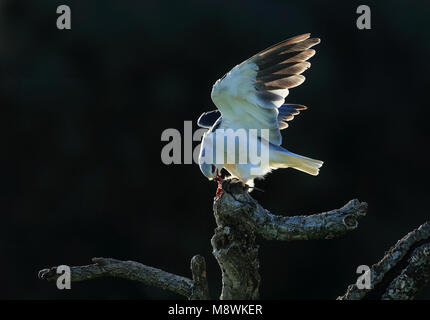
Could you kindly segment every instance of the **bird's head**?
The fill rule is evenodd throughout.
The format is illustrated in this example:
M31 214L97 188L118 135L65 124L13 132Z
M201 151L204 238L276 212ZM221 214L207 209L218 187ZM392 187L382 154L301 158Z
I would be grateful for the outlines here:
M199 163L200 169L203 174L210 180L214 180L216 177L220 175L220 172L222 168L222 166L214 164L203 163Z
M220 175L223 164L216 164L212 156L215 152L214 153L213 145L212 136L208 136L205 134L202 141L200 153L199 158L199 166L201 171L209 180L213 180Z

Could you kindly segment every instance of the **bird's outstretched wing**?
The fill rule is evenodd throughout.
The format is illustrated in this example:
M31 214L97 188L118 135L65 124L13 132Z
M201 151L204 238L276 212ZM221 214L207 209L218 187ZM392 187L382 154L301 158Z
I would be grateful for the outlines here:
M306 79L301 73L311 66L307 60L315 54L315 50L309 49L321 41L317 38L309 38L311 34L304 34L283 41L260 52L235 67L223 77L214 84L211 95L213 101L222 115L222 126L226 128L239 129L269 129L271 143L280 145L282 141L280 130L280 124L278 118L279 112L278 108L282 106L290 88L300 85ZM295 113L298 109L289 111Z
M294 119L294 116L298 115L300 112L307 109L307 107L303 105L295 104L285 104L278 108L278 121L279 129L282 130L288 127L287 121L290 121ZM221 116L221 112L218 110L211 110L213 111L206 112L201 115L197 121L197 125L203 128L210 129L217 121Z

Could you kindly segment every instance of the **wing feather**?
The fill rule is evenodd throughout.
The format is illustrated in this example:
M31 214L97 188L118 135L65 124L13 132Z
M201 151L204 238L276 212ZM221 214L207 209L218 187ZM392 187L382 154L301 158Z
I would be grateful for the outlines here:
M287 121L289 121L293 120L294 116L298 115L300 112L306 110L307 108L306 106L297 104L283 104L278 110L279 112L278 117L278 121L280 130L282 130L288 127Z
M214 84L211 95L213 101L222 114L222 125L231 128L260 129L269 129L271 143L280 145L282 138L279 130L289 126L284 122L291 120L300 109L289 109L289 113L282 119L278 121L279 108L283 105L290 89L300 85L306 79L302 74L311 64L306 61L315 54L315 50L309 48L319 43L321 39L311 38L309 33L290 38L272 46L258 53L235 67L228 73Z

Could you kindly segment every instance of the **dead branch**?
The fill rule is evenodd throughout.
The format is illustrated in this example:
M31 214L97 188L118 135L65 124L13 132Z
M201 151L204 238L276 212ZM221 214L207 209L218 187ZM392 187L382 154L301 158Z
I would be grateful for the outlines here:
M344 295L337 299L342 300L378 299L397 300L409 300L414 298L417 292L425 286L430 280L430 223L426 222L417 229L409 233L395 244L378 263L374 264L370 269L371 289L359 289L356 284L350 285Z
M74 282L89 280L101 277L116 277L136 281L166 289L187 297L191 300L205 300L209 299L208 287L206 277L206 267L204 257L196 255L191 259L191 267L193 280L167 272L132 261L122 261L110 258L92 258L94 263L90 265L70 267L71 271L71 281ZM49 281L58 279L57 267L53 267L39 271L38 275L40 279L44 279Z
M222 272L222 291L220 299L257 299L259 295L258 291L260 282L258 254L258 246L255 242L256 234L271 240L282 240L289 241L294 240L329 239L340 236L358 227L358 219L366 215L367 204L356 200L351 201L341 208L323 213L306 216L280 216L274 215L259 205L249 194L246 187L237 179L223 181L223 195L214 201L214 210L217 226L215 233L211 241L213 248L213 253L219 264Z
M266 239L288 241L296 240L329 239L340 236L358 227L358 220L366 215L367 203L356 200L351 200L341 208L313 215L287 216L274 215L252 198L243 184L237 180L231 179L223 182L223 194L215 200L213 206L217 227L211 241L213 253L222 271L222 291L220 299L258 299L260 282L258 252L259 247L256 243L256 237L260 236ZM359 289L356 284L349 286L346 293L337 299L344 300L375 299L413 299L418 291L430 281L430 223L427 222L397 242L378 263L372 266L370 272L372 287L368 289ZM93 258L94 264L71 267L71 281L81 281L108 276L129 279L169 290L194 300L201 299L209 299L205 260L202 256L195 256L191 261L192 279L176 275L132 261L124 261L108 258ZM57 268L53 267L39 271L39 278L49 280L58 279Z

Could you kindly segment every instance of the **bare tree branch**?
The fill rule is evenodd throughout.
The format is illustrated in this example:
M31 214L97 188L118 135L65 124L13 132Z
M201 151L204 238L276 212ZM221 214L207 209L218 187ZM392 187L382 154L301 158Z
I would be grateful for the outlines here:
M407 266L390 284L381 298L385 300L412 300L415 296L430 280L430 242L429 242L415 249L408 261L409 262Z
M216 210L222 211L222 215L216 215L218 225L222 224L232 218L239 219L251 229L267 240L281 240L285 241L300 240L331 239L342 235L358 227L358 220L366 215L367 209L367 203L359 201L355 199L350 201L341 208L318 214L302 216L282 216L274 215L264 208L243 189L240 184L226 180L223 188L227 191L223 195L216 203Z
M208 286L206 270L206 266L205 259L201 255L197 255L192 258L191 263L191 269L194 283L192 289L192 293L189 300L209 300L210 298L209 290Z
M257 299L260 280L258 270L259 266L258 257L258 246L255 242L256 234L271 240L288 240L330 239L341 235L358 227L358 219L366 215L367 203L352 200L342 208L315 215L287 217L273 215L267 210L262 207L251 197L242 183L235 179L224 181L222 186L224 191L220 198L214 200L214 214L218 226L212 239L213 253L221 268L223 283L221 299Z
M206 278L206 266L203 256L196 256L192 258L191 267L194 280L166 272L162 270L147 266L137 262L131 261L122 261L110 258L92 258L94 264L82 266L76 266L70 267L71 271L71 281L74 282L89 280L101 277L115 277L142 282L148 285L156 286L179 294L187 297L191 300L209 299L208 288ZM57 267L51 267L53 268L40 270L38 275L40 279L51 280L55 280L58 278Z
M258 254L259 247L256 243L256 236L260 234L264 239L290 241L295 240L330 239L337 237L357 228L359 219L367 214L367 203L352 199L342 208L307 216L277 216L262 207L248 194L246 186L235 178L222 182L223 194L214 200L213 206L217 227L211 241L213 253L222 271L222 291L220 299L258 299L260 282ZM398 241L386 254L381 261L371 267L370 276L372 285L370 289L358 289L356 284L349 286L346 293L337 299L344 300L375 299L413 299L419 290L430 282L430 223L427 222ZM192 279L176 275L132 261L124 261L108 258L93 258L94 264L71 267L71 281L82 281L107 276L118 277L142 282L175 292L192 300L209 299L205 260L202 256L195 256L191 261ZM54 267L50 269L44 269L39 272L40 279L53 280L58 278L57 269Z
M370 276L372 285L370 289L359 289L356 284L350 285L345 294L337 299L344 300L377 299L403 300L406 299L413 299L418 291L430 281L430 223L426 222L417 229L408 234L394 245L377 264L374 264L370 269Z

